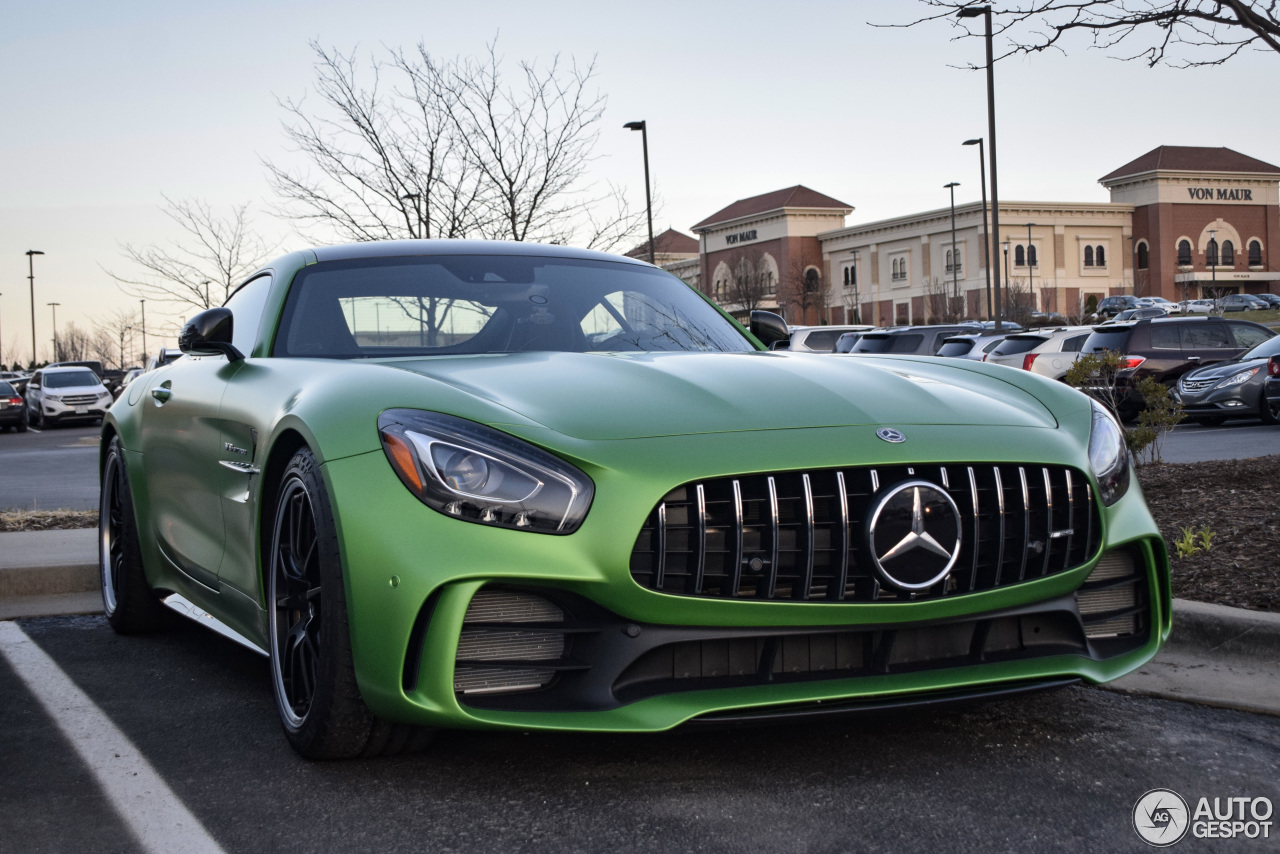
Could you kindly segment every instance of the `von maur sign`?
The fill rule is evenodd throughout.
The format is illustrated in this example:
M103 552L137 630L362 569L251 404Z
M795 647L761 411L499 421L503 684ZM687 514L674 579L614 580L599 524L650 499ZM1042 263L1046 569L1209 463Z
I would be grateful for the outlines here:
M753 229L733 234L725 235L725 240L727 244L732 245L741 242L747 242L757 239L757 230Z
M1188 188L1188 192L1191 198L1195 200L1224 201L1252 201L1252 189L1208 188Z

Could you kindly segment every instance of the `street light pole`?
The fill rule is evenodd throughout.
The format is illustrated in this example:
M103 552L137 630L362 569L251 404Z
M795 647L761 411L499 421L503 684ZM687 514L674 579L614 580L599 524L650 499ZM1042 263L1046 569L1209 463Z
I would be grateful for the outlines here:
M983 217L982 226L987 239L984 240L984 247L988 255L986 267L986 291L988 315L989 318L993 316L992 296L992 277L991 270L993 262L993 254L989 251L993 244L988 226L988 213L986 189L984 142L983 138L974 138L961 143L966 146L977 144L979 148L980 158L980 175Z
M418 193L409 193L401 196L401 200L412 200L414 205L414 210L418 225L418 232L412 236L416 238L430 239L429 226L429 222L419 204L422 196Z
M957 11L957 17L963 19L984 15L985 25L985 46L988 108L988 133L991 149L991 202L992 224L991 246L993 250L999 245L999 217L996 118L995 113L993 43L991 9L990 4L978 7L967 7ZM995 293L995 309L996 331L1002 328L1002 309L1000 293L998 287ZM998 253L993 251L993 255L998 259ZM998 270L995 281L999 281Z
M42 251L34 250L26 250L26 254L29 260L29 276L31 311L32 351L32 366L34 367L37 361L36 329L35 318L34 285L33 262L33 256L46 254Z
M626 123L623 127L632 131L639 130L642 134L642 140L645 175L646 205L649 245L649 260L651 264L655 263L655 252L652 217L649 164L647 149L647 126L646 121L635 121Z
M53 361L60 361L57 346L56 319L56 308L61 304L57 302L51 302L46 304L51 307L52 311L53 330L53 334L52 338L53 342Z
M958 299L960 295L958 284L959 255L956 240L955 210L954 201L954 188L960 185L959 182L951 182L943 186L950 190L951 243L951 252L952 260L951 269L953 280L953 298Z
M143 352L142 357L145 366L147 346L146 344L145 321L145 299L140 299L141 309L141 317Z
M1009 286L1009 253L1011 246L1011 240L1006 238L1002 245L1004 257L1004 285L1003 290L1007 301ZM998 307L1000 303L999 298L1001 293L1001 289L997 281L996 294Z
M210 294L209 285L211 284L211 280L205 280L200 284L204 285L205 291L205 308L207 309L211 307L210 300Z

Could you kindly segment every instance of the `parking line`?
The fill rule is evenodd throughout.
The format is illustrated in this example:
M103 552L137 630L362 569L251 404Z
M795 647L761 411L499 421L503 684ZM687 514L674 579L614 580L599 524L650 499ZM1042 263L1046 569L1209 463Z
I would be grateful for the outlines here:
M40 430L35 428L28 425L28 429L29 431L37 434L41 434L43 432Z
M198 852L202 854L221 854L222 850L131 742L92 701L66 675L51 658L13 622L0 622L0 652L29 690L35 696L94 775L101 790L147 852Z

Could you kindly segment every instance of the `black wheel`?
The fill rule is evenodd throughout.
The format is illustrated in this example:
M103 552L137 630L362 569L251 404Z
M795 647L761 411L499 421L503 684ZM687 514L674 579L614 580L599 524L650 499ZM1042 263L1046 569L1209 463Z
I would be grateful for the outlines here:
M27 432L28 428L28 414L24 406L18 423L15 428L17 432L22 433Z
M1207 427L1216 427L1222 425L1226 419L1222 416L1205 416L1192 419L1199 425Z
M1268 400L1265 387L1260 391L1259 408L1260 419L1264 425L1273 425L1280 422L1280 412L1276 412L1280 407L1280 402L1273 403Z
M337 759L390 754L425 747L432 735L427 729L379 720L363 702L356 682L337 534L331 507L314 455L305 447L294 456L282 475L272 520L267 589L271 671L276 704L287 739L300 754L311 759Z
M168 613L148 585L142 563L135 513L122 444L116 436L109 446L102 473L99 532L99 563L104 612L113 629L122 634L144 633L161 629L168 623Z
M34 414L32 418L32 425L38 429L44 429L44 419L42 411L38 403L32 410Z

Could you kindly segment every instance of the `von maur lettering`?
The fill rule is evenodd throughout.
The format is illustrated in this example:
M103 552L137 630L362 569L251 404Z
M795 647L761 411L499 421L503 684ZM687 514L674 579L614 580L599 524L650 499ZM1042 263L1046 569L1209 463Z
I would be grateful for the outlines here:
M1252 201L1252 189L1239 189L1217 188L1215 193L1215 188L1188 188L1188 192L1191 198L1197 200L1240 201Z

